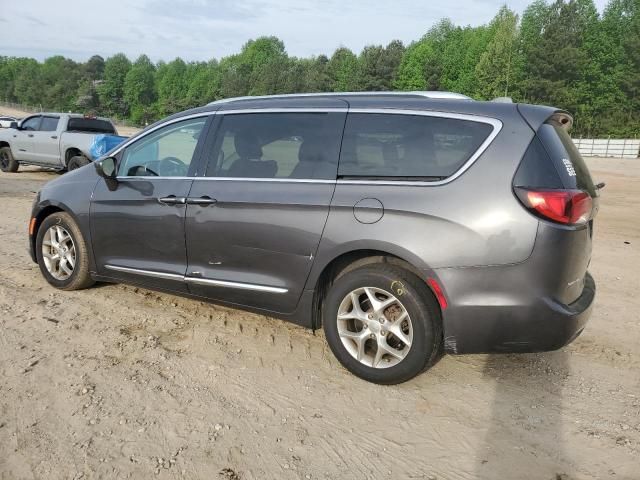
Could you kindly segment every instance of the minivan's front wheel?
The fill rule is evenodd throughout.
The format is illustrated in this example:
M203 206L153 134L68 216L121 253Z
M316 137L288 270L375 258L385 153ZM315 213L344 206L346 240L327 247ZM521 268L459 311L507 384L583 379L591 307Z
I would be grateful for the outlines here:
M38 230L36 241L36 253L39 266L44 277L54 287L65 290L74 290L86 288L94 284L89 272L89 263L88 250L79 228L71 216L63 212L57 212L47 217Z
M426 284L413 274L398 267L386 264L376 264L362 267L349 272L338 278L331 288L323 306L323 326L328 343L336 358L352 373L368 381L383 384L395 384L407 381L430 366L436 358L442 339L441 315L436 300Z

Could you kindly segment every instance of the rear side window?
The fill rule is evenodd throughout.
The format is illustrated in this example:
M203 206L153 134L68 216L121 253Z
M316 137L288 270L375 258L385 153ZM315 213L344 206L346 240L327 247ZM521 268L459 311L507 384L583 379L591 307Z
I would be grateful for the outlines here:
M78 117L74 118L70 118L68 122L67 130L75 132L97 133L114 134L115 132L113 125L108 121L99 119L89 118L83 118Z
M538 135L549 155L553 161L563 182L565 188L584 190L593 197L597 196L596 189L588 169L578 150L566 130L553 122L549 122L542 125L538 131Z
M340 177L368 177L417 178L429 180L439 180L449 177L462 167L480 147L492 132L492 125L473 121L431 116L396 114L365 114L355 113L348 115L343 142L338 173Z
M524 155L513 181L513 185L517 187L534 188L563 189L564 185L554 164L541 142L539 138L535 136Z
M344 114L320 112L318 113L259 113L223 115L217 133L215 145L209 160L206 175L215 177L321 179L335 180L336 176L341 135L344 124Z
M47 132L52 131L56 131L58 126L59 118L57 117L43 117L39 129L39 131L43 131Z

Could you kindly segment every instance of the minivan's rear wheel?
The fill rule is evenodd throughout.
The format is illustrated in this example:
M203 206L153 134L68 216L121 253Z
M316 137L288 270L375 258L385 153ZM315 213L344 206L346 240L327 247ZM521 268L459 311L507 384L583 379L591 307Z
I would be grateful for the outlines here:
M39 266L44 277L54 287L65 290L75 290L89 287L94 283L89 272L89 260L87 247L79 228L71 216L63 212L58 212L51 215L44 220L38 231L36 242L36 253Z
M17 172L19 167L19 163L15 159L11 151L10 147L2 147L0 150L0 171L12 173Z
M428 287L415 275L398 267L386 264L376 264L358 268L339 277L330 289L323 307L323 326L328 343L337 359L351 372L368 381L383 384L396 384L410 379L431 365L437 356L442 339L441 318L437 303Z

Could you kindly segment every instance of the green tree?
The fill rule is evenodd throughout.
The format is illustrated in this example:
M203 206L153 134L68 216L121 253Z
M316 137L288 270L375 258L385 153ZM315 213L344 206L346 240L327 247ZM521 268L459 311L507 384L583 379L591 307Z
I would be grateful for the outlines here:
M330 81L330 91L351 91L356 90L358 61L356 56L350 49L343 47L339 47L333 54L327 66L327 71Z
M187 84L186 80L187 66L181 58L177 58L168 63L159 65L157 70L156 81L158 97L158 108L160 116L165 116L180 111L186 107L187 99Z
M476 96L482 99L489 99L502 96L508 96L513 79L514 57L516 53L517 28L518 16L504 5L488 27L492 32L492 37L482 54L475 68L476 86Z
M156 99L155 82L155 67L146 55L141 55L133 64L127 73L125 78L124 89L124 99L130 109L130 116L131 120L138 124L149 123L154 117L154 103Z
M100 102L101 108L107 114L119 116L123 118L127 116L128 112L128 106L124 98L124 87L126 75L131 67L131 63L122 52L106 59L104 67L104 79L97 89Z

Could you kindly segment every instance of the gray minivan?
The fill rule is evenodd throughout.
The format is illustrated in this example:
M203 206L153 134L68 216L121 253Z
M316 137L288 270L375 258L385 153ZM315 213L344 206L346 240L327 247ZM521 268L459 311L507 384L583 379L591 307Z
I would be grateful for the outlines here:
M511 103L474 101L460 95L439 92L308 94L230 99L176 114L145 129L96 162L46 184L36 197L29 229L31 255L50 284L64 290L85 288L97 281L130 283L280 317L312 329L323 328L331 350L347 369L367 381L388 384L406 381L434 363L440 353L527 352L559 349L580 334L590 314L596 287L587 270L590 260L594 217L598 208L598 190L567 132L573 122L569 114L556 108Z

